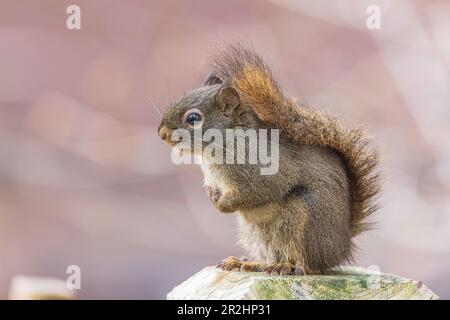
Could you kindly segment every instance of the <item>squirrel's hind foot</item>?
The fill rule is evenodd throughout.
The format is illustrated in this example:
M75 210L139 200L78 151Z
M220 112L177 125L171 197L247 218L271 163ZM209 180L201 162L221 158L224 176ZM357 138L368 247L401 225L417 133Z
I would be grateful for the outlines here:
M231 256L227 258L220 261L216 266L221 269L226 271L230 271L235 270L243 272L262 272L269 275L303 275L305 274L304 270L301 266L292 264L288 262L271 264L271 266L261 262L248 261L246 258L239 259L235 257Z
M262 270L265 274L272 275L303 275L305 274L304 270L301 266L295 265L292 264L288 262L283 262L285 263L277 263L267 266Z
M231 271L236 269L240 270L241 267L243 263L240 259L239 259L235 257L231 256L227 258L222 260L217 263L217 267L225 271Z
M261 272L266 266L265 264L258 262L256 262L248 261L248 258L244 257L243 258L239 259L235 257L231 256L227 258L220 261L217 265L217 267L227 271L235 270L243 272Z

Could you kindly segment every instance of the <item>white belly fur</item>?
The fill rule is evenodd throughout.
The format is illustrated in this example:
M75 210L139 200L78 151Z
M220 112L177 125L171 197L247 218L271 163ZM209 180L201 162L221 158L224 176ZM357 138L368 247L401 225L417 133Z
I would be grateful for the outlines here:
M219 188L222 192L226 192L230 190L230 185L226 183L226 179L221 175L219 170L213 166L209 165L205 163L201 163L201 167L204 177L203 182L204 186Z

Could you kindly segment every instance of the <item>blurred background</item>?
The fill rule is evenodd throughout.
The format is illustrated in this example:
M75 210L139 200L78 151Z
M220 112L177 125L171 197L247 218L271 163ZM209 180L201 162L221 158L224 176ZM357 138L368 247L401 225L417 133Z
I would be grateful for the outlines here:
M235 218L219 213L213 208L201 186L201 170L193 165L175 166L170 159L170 150L158 138L159 110L164 111L168 103L188 89L199 86L208 72L205 62L218 40L240 39L251 43L267 59L277 77L288 93L317 107L329 109L351 125L366 123L384 155L383 169L385 182L376 229L358 238L357 265L378 267L383 271L421 280L444 299L450 296L450 1L390 1L370 0L311 1L279 0L184 1L40 0L2 0L0 10L0 298L7 298L9 282L14 275L20 274L66 278L67 265L77 264L81 269L81 289L77 293L80 298L163 298L173 287L202 268L230 255L239 256L242 252L236 244ZM76 3L81 9L81 30L68 30L66 7ZM381 10L381 30L369 30L366 25L368 5L378 5Z

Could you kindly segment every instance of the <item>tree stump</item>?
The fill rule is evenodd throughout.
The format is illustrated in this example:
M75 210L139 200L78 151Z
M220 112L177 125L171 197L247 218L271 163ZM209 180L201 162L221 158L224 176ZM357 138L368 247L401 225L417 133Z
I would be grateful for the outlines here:
M256 299L267 300L278 299L321 300L338 299L342 300L353 299L440 299L421 282L390 274L373 271L359 267L344 267L325 275L287 276L273 276L260 273L231 271L224 271L215 267L206 267L176 287L167 295L167 299L213 299L252 300Z

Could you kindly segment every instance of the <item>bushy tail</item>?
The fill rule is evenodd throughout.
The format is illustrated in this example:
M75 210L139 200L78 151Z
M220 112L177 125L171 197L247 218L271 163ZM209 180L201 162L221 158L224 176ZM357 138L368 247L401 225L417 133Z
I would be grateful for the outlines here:
M329 147L338 153L345 164L350 183L351 207L351 227L352 235L356 235L370 227L367 219L377 208L374 199L380 190L379 178L377 170L379 161L379 154L370 148L370 141L362 128L347 129L335 118L304 105L300 105L285 95L273 77L271 72L260 56L250 48L238 43L227 45L212 58L212 66L219 77L232 82L239 91L243 100L251 106L259 118L269 126L278 128L286 136L301 144L318 145Z

